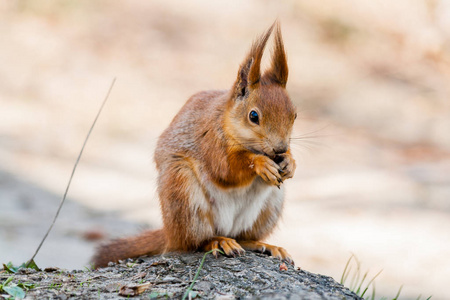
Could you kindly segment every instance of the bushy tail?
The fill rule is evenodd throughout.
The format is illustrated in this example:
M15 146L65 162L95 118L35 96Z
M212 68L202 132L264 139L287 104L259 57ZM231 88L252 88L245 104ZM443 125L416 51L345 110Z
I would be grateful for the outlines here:
M167 245L166 237L162 229L151 231L146 231L137 236L126 238L116 239L107 244L100 246L92 260L96 268L101 267L105 267L110 262L116 262L123 259L132 258L144 255L154 255L164 253L166 249Z

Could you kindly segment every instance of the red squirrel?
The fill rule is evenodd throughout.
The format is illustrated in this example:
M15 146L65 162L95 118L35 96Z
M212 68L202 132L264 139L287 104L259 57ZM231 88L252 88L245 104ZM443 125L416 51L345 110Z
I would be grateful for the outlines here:
M254 41L250 51L240 66L235 83L230 90L216 90L199 92L188 100L159 138L154 157L159 175L157 183L164 228L144 232L138 236L118 239L100 247L92 260L96 267L104 267L110 262L146 255L154 255L172 251L221 250L228 256L242 255L247 250L265 252L290 263L292 259L285 249L262 242L275 228L282 212L284 199L284 189L282 183L293 176L296 166L290 150L290 136L297 114L285 88L288 76L288 67L279 23L274 23L267 31ZM264 48L273 30L274 32L274 46L270 67L261 75L260 66ZM217 258L218 251L212 251Z

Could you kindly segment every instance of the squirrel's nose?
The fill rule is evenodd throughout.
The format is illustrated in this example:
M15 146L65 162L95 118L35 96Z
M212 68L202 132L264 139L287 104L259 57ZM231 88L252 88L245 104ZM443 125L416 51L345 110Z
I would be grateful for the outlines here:
M274 153L277 155L286 153L288 150L288 146L284 144L280 144L282 145L278 145L277 147L273 148Z

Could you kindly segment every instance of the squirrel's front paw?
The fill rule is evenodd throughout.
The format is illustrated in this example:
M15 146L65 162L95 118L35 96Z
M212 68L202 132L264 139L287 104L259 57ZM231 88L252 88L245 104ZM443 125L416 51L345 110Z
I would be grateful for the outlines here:
M282 181L282 177L281 173L282 171L278 165L273 160L266 156L261 155L257 155L254 159L251 167L253 167L257 175L258 175L265 181L270 184L275 185L279 187Z
M282 178L282 181L293 177L294 173L295 173L296 165L295 161L290 153L289 152L284 154L278 155L276 160L280 169L280 174Z

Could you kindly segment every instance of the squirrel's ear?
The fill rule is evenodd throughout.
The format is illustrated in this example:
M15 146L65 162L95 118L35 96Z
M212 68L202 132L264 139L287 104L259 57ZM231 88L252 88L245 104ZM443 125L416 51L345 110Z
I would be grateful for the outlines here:
M274 51L273 51L271 67L264 74L270 81L285 87L287 82L288 76L288 68L286 54L284 48L280 26L277 20L276 25L276 29L274 39Z
M237 97L244 97L248 94L249 90L255 89L258 87L261 77L260 65L264 49L268 39L273 29L274 25L272 25L267 31L254 42L251 49L249 53L240 67L238 73L237 79L235 85L235 92Z

